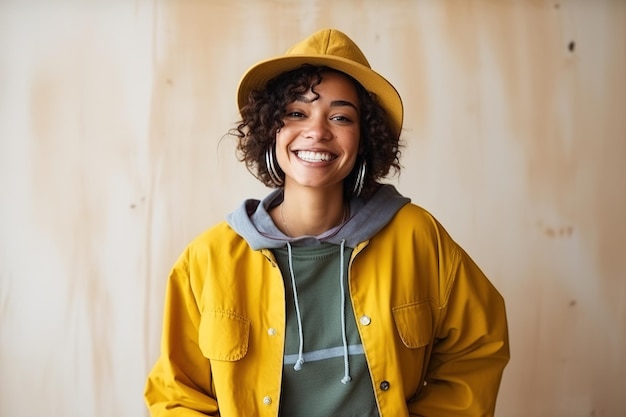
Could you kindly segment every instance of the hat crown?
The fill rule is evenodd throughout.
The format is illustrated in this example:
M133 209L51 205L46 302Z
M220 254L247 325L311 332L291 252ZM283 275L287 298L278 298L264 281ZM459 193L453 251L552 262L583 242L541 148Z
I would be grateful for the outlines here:
M317 32L300 42L294 45L286 51L285 55L310 55L331 56L346 59L355 62L368 68L372 68L371 67L365 56L358 46L345 34L335 29L324 29Z

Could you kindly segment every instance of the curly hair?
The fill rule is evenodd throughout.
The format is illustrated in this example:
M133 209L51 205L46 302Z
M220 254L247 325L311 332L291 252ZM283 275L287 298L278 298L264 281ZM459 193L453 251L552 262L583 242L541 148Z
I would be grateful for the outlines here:
M237 138L237 149L240 161L244 162L248 170L267 187L277 187L270 175L265 160L265 153L274 146L276 133L284 124L282 120L286 106L321 83L325 72L337 72L349 78L355 84L360 104L360 117L361 135L357 160L353 169L344 181L344 196L350 198L360 165L366 163L366 170L361 197L367 198L374 194L380 185L378 181L391 173L399 174L401 167L399 160L401 152L399 139L392 129L387 115L374 94L368 91L355 79L344 73L325 66L304 65L296 69L285 72L268 81L264 89L251 91L247 104L240 109L241 118L236 127L230 130L229 134ZM277 166L279 176L284 177L282 170Z

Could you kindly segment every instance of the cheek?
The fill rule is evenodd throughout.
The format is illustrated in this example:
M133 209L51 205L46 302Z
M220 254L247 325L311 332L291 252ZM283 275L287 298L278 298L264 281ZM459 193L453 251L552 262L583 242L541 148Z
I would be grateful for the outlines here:
M360 149L360 134L358 130L354 133L353 139L350 143L352 153L353 153L358 156Z
M293 136L294 138L295 133L293 130L286 126L283 126L280 130L276 132L275 136L275 140L277 144L277 146L286 146L290 141L291 143Z
M288 148L290 141L286 138L288 138L288 134L281 132L276 135L276 147L282 150L284 150Z
M282 132L276 135L275 152L278 163L282 166L287 161L288 157L288 141L283 137Z

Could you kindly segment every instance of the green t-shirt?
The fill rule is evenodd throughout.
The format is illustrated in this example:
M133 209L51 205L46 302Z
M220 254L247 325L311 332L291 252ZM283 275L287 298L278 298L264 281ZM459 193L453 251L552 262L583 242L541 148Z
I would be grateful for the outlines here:
M341 247L333 244L324 243L318 246L292 247L292 261L302 325L304 363L299 371L293 370L298 356L300 340L289 264L288 248L273 250L285 281L287 315L283 377L279 415L291 417L379 417L371 380L356 324L348 291L348 266L352 248L345 248L343 255L343 274L341 272ZM346 336L348 344L350 383L341 383L344 376L344 347L342 333L342 314L345 314ZM343 275L345 295L341 292L340 278ZM342 310L342 294L345 300L344 312Z

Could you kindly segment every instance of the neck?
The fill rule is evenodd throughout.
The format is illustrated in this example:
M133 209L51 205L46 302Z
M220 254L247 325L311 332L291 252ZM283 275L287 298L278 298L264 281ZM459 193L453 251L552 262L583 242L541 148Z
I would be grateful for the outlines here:
M287 235L291 237L296 237L304 235L319 235L337 226L347 219L348 207L344 202L342 193L309 192L305 193L301 193L291 190L285 190L284 199L280 206L276 207L273 211L272 216L276 225Z

